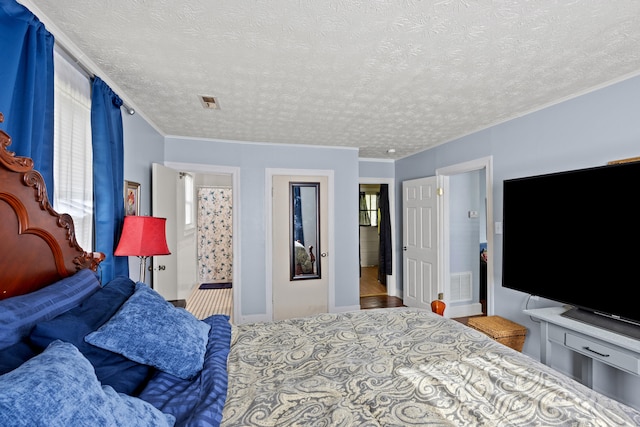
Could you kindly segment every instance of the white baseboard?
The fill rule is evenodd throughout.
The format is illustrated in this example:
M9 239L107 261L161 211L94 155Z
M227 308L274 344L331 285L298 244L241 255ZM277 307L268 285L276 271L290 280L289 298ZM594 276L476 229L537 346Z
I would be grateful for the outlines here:
M353 311L357 311L361 310L360 304L355 306L346 306L334 307L332 311L332 312L337 313L341 313Z
M268 322L272 321L272 319L269 315L265 314L256 314L258 315L253 315L239 316L235 319L237 324L253 323L262 322Z
M444 313L445 317L449 318L453 318L471 316L484 314L482 312L482 305L479 303L474 303L470 304L457 306L447 306Z

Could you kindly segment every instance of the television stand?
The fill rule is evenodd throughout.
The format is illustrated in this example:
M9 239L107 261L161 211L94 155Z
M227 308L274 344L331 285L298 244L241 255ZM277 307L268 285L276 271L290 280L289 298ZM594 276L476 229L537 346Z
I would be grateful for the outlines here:
M634 375L640 375L640 340L615 332L564 316L563 313L568 310L563 307L551 307L547 308L524 310L524 314L530 316L540 322L540 359L543 364L550 365L552 353L552 344L559 345L584 356L582 359L581 382L588 387L593 387L593 360L597 360L616 368Z

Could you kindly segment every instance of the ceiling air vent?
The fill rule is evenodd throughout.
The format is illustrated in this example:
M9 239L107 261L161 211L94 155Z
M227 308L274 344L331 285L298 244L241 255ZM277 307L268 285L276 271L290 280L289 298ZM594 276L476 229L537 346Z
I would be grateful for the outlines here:
M217 98L216 98L212 96L200 96L200 99L202 104L205 109L220 109L219 104Z

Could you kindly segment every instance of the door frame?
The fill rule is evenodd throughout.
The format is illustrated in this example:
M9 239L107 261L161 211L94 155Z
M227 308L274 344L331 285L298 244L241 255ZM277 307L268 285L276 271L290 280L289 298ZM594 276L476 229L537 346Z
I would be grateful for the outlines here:
M179 172L160 163L153 162L151 166L151 211L154 216L166 218L166 243L171 252L167 256L157 257L151 257L151 282L154 289L168 301L182 299L182 294L179 290L177 241L178 229L177 206L176 201L181 194L184 198L184 192L179 192L176 184ZM166 188L161 193L158 188Z
M241 308L240 290L241 288L241 242L240 213L241 209L240 200L240 167L223 166L174 162L164 162L164 166L180 171L198 174L222 174L231 175L232 181L232 247L233 260L232 271L232 291L233 307L231 321L233 323L240 318Z
M395 192L395 178L367 178L359 177L359 184L388 184L388 190L391 230L391 242L396 242L396 212L395 205L396 207ZM396 248L394 244L392 247L392 258L394 265L392 265L392 274L387 275L387 295L390 296L399 297L401 293L398 287L396 271L399 268L395 265L396 261ZM389 285L393 283L393 287Z
M494 282L493 278L494 252L493 198L492 191L493 183L492 156L488 156L461 163L436 169L436 175L444 190L443 198L438 214L441 219L438 224L440 239L439 247L441 276L443 281L442 285L445 293L445 302L449 293L450 273L450 249L449 200L449 176L485 169L486 214L487 252L488 259L487 268L487 315L492 315L494 311ZM450 313L456 307L448 307L449 313L446 317L454 317L465 316L465 313Z
M265 299L266 315L267 319L273 320L273 255L271 249L273 246L273 232L272 228L273 220L273 203L272 196L273 176L278 175L317 176L326 176L328 184L327 193L328 199L327 214L328 226L328 247L322 251L327 253L329 257L328 280L328 312L335 312L335 261L333 257L335 253L334 224L335 217L334 206L334 170L297 169L265 168L265 221L264 225L265 231L265 279L266 291Z

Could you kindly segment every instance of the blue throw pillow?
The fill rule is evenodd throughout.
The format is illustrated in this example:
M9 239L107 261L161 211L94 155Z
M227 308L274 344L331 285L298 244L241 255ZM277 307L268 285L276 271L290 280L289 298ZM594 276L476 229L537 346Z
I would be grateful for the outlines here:
M84 341L84 337L106 323L134 292L135 288L135 283L127 277L116 277L78 306L48 321L37 324L31 333L30 338L31 342L41 349L46 348L52 341L61 340L73 344L89 361L94 366L97 377L103 385L110 385L118 392L135 395L139 392L154 370L150 366L135 362L121 355L92 345Z
M158 370L153 378L147 384L139 397L150 403L163 412L176 416L176 425L183 426L220 426L224 404L226 399L228 383L227 362L230 346L232 329L227 315L212 315L202 321L211 325L203 370L193 380L184 380Z
M84 268L73 275L32 293L24 295L13 297L0 301L0 350L20 341L22 337L27 336L31 330L38 322L51 319L60 314L76 306L90 295L97 291L101 286L95 272Z
M164 414L148 403L140 399L115 392L110 386L102 386L97 379L90 364L72 344L55 341L45 351L26 362L18 368L0 377L0 426L46 426L51 427L82 426L173 426L176 418L171 415Z
M211 326L199 320L185 309L175 307L144 283L137 283L135 292L123 305L119 311L105 324L85 337L85 341L98 347L121 354L134 361L150 365L160 370L184 379L190 379L202 371L210 327Z

